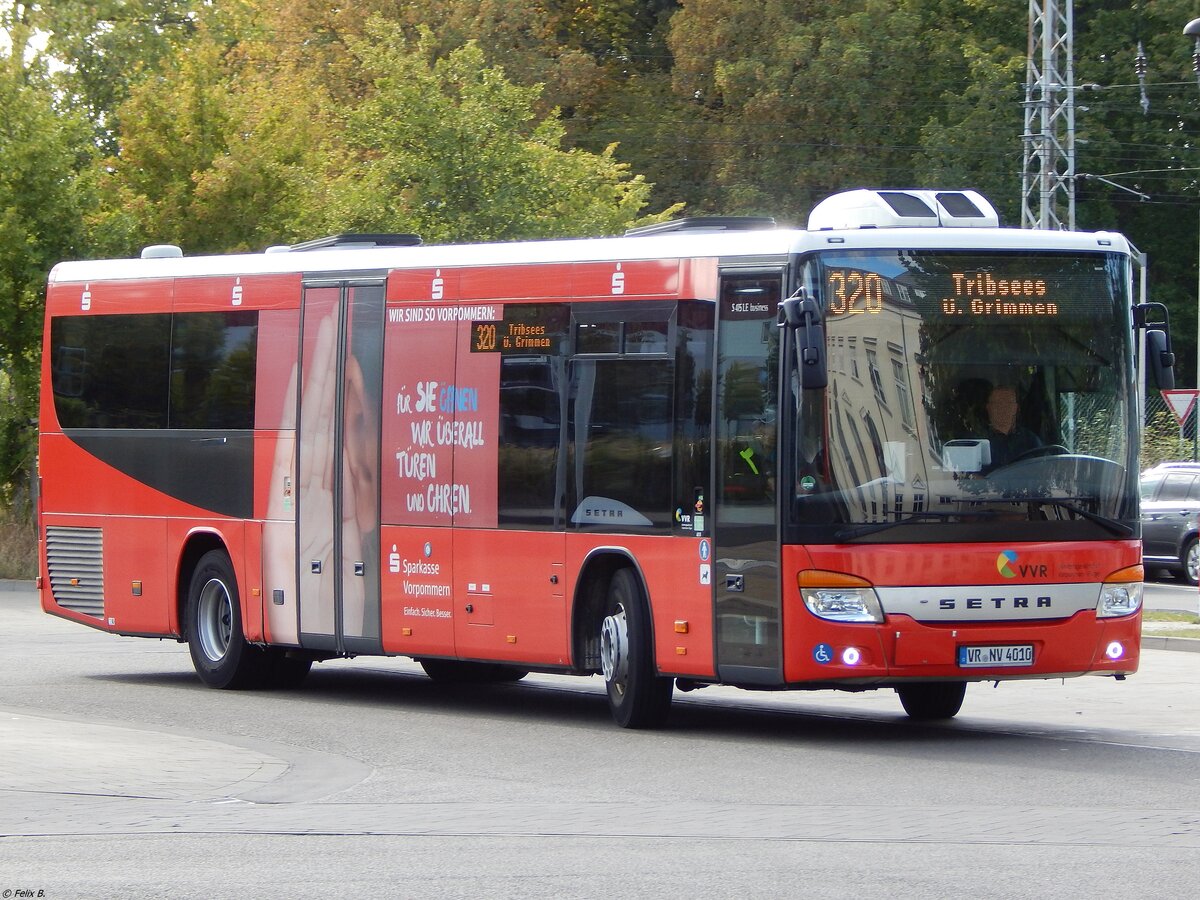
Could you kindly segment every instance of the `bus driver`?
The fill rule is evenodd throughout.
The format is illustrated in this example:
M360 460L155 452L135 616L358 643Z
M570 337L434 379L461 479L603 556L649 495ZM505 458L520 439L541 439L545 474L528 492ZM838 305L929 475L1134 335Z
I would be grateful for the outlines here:
M1008 385L996 385L990 391L986 405L986 409L992 468L1000 467L1015 461L1025 454L1043 445L1041 441L1031 430L1017 423L1019 408L1016 388Z

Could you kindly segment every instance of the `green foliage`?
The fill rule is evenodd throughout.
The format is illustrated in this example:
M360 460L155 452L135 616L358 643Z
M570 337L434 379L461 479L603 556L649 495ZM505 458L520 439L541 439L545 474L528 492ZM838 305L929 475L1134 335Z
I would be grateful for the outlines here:
M175 241L191 253L254 249L354 228L421 232L430 242L613 233L635 223L671 216L683 202L696 213L762 213L802 225L813 202L836 190L861 187L970 187L983 191L1012 225L1020 218L1027 7L990 0L395 0L41 0L0 3L0 23L9 39L0 98L0 356L7 380L0 426L0 504L29 453L27 421L34 413L41 293L47 269L63 257L134 254L144 243ZM1200 231L1200 95L1182 26L1197 13L1194 0L1095 3L1075 19L1075 83L1098 85L1077 94L1077 168L1150 196L1148 202L1096 179L1079 182L1077 225L1122 231L1149 255L1151 297L1170 307L1181 385L1191 383L1197 329L1196 270ZM1133 61L1139 41L1146 47L1148 110L1143 111ZM1147 460L1160 452L1151 422Z
M1193 449L1192 439L1182 435L1177 421L1169 411L1160 410L1149 413L1141 436L1140 465L1143 470L1150 468L1162 462L1192 459Z
M87 202L78 174L86 159L82 149L86 132L81 120L58 107L39 61L0 56L0 108L4 127L0 129L0 508L8 509L16 502L28 503L28 487L34 444L33 422L37 415L37 392L44 289L47 272L56 261L82 253L82 212ZM23 44L14 41L19 54Z
M330 220L353 230L396 230L417 232L430 241L470 241L619 232L635 222L648 197L649 186L614 157L614 146L599 153L560 150L564 129L554 116L538 119L533 109L541 88L513 85L498 68L486 67L480 48L472 42L439 59L432 53L432 33L423 28L415 45L408 43L399 28L376 21L366 39L352 44L373 84L374 92L347 117L346 140L354 159L344 175L331 183Z
M213 31L202 17L195 22L187 53L165 60L160 70L134 84L118 112L125 131L119 155L108 161L99 184L106 197L96 230L133 253L139 244L171 240L192 252L250 249L346 230L417 231L428 241L485 240L607 233L670 216L676 208L642 218L651 187L607 146L598 152L563 148L564 128L555 114L535 111L542 87L515 85L472 42L439 56L431 31L419 27L411 39L402 25L374 18L360 37L342 34L321 46L328 68L314 72L302 57L260 38L257 25L243 24L243 37L231 45L229 20ZM341 73L339 84L330 83L328 70Z
M37 569L37 539L36 528L31 518L17 511L0 511L0 579L34 579Z
M219 8L204 10L209 4L199 0L51 0L37 4L31 20L38 30L48 35L47 50L57 58L70 64L59 76L60 87L68 94L76 108L84 111L95 126L97 144L107 153L116 154L134 123L124 126L118 111L141 80L148 78L173 59L187 55L203 12L208 29L241 5L237 0L223 0Z

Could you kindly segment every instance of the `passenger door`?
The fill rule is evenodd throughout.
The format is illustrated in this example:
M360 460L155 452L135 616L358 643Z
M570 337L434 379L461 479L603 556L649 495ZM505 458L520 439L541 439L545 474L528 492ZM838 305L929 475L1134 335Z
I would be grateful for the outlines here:
M717 383L714 416L716 480L714 575L718 675L725 682L775 684L782 680L781 608L776 455L779 329L775 321L784 277L778 269L769 271L726 272L722 278L717 327Z
M381 278L306 283L302 310L295 478L301 645L305 647L344 653L381 652L379 513L380 445L384 286Z

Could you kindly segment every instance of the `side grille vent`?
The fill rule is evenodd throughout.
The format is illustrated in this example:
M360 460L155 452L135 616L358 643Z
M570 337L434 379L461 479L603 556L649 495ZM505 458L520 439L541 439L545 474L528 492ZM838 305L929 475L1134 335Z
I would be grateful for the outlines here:
M56 603L66 609L98 618L104 618L102 531L98 528L48 526L46 530L47 556L51 591Z

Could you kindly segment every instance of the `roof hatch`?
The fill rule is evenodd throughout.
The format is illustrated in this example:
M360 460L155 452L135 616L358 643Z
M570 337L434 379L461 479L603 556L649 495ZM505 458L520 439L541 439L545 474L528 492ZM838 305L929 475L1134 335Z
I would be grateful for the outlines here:
M356 249L386 247L409 247L421 244L420 236L413 234L385 233L344 233L316 239L284 247L270 248L273 252L300 252L329 249Z
M741 231L777 228L777 223L773 217L748 216L703 216L699 217L689 217L628 229L624 235L628 237L639 237L685 231L691 233L733 231Z

